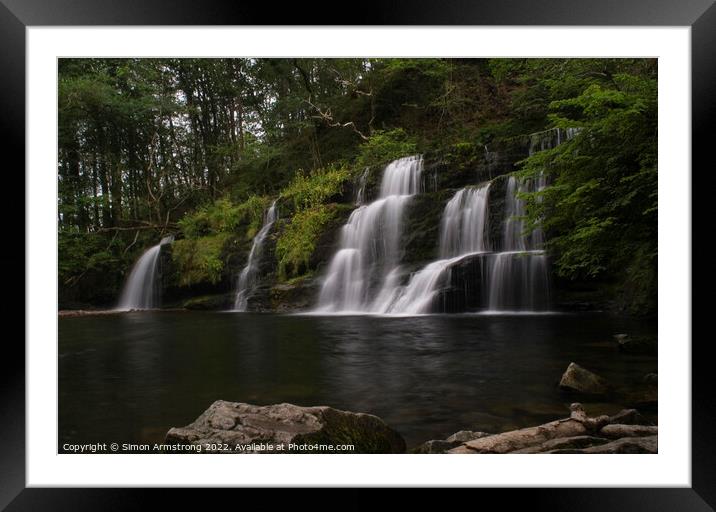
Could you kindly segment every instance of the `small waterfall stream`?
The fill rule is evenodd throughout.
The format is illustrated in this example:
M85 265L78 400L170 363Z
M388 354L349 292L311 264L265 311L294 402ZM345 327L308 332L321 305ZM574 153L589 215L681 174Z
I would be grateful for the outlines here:
M342 229L340 245L330 264L320 293L317 312L370 312L382 310L385 303L390 303L397 292L400 275L399 259L404 207L415 193L419 193L423 163L422 156L412 156L393 161L384 169L379 198L354 210Z
M525 214L525 202L517 195L523 192L542 190L546 185L543 178L531 182L519 181L515 176L509 176L505 196L505 217L503 228L502 251L495 254L490 270L490 279L488 308L492 311L539 311L549 309L549 271L547 257L542 248L543 240L542 232L539 228L525 234L525 226L522 218Z
M242 312L246 311L248 306L248 300L254 289L261 259L264 242L272 226L278 218L276 207L276 200L274 200L264 215L264 219L263 224L260 230L253 239L252 246L245 266L240 273L238 281L234 310Z
M158 268L160 251L162 246L173 242L173 236L167 236L162 239L160 243L150 248L142 254L133 267L130 273L120 296L119 303L116 309L121 311L154 309L160 306L159 273Z

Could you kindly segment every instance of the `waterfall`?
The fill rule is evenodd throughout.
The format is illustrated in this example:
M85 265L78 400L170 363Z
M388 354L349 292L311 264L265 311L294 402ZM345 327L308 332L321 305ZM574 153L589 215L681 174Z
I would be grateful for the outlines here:
M261 258L264 242L271 228L277 219L276 200L274 200L264 215L264 219L263 224L260 230L253 239L252 245L246 265L242 270L238 279L237 292L234 307L234 311L247 311L248 299L254 288Z
M318 312L367 312L383 310L385 304L392 301L399 288L400 274L399 261L403 214L404 208L413 195L419 192L423 162L422 156L412 156L393 161L384 169L379 198L354 210L341 231L340 247L330 262L319 297Z
M536 152L553 148L573 138L581 131L581 127L572 127L568 128L553 128L539 132L534 133L529 136L529 155L533 155Z
M448 284L451 266L469 255L484 253L489 245L487 237L488 206L490 183L477 188L464 188L455 193L445 207L441 222L439 251L442 259L431 263L413 275L405 288L389 303L384 303L380 313L412 315L430 312L437 294Z
M441 221L440 242L440 257L444 258L478 252L483 252L488 249L487 230L488 203L489 197L489 183L479 188L464 188L457 192L446 205Z
M542 191L546 186L546 176L541 171L538 176L530 180L519 180L513 176L508 177L505 198L505 218L503 226L502 252L495 253L489 272L490 276L488 308L494 311L538 311L548 309L550 304L550 287L548 258L543 249L544 237L542 229L538 226L529 233L525 233L525 226L523 218L525 214L525 201L518 196L522 193ZM578 127L571 128L554 128L532 134L529 138L529 155L552 148L572 139L582 130ZM536 200L541 201L539 195Z
M547 257L542 249L543 241L542 229L538 228L529 233L525 233L525 226L522 218L525 214L525 201L517 196L521 193L541 190L547 185L544 176L540 175L538 179L530 181L519 181L514 175L508 178L505 196L505 217L503 228L502 252L496 253L490 269L490 280L488 308L495 311L516 310L538 311L547 309L549 305L549 271Z
M355 203L358 207L365 203L365 190L367 185L367 181L369 172L369 167L366 167L360 177L358 181L358 185L355 199Z
M173 242L173 236L167 236L162 239L160 243L146 250L133 267L122 291L117 309L122 311L154 309L160 305L159 274L158 268L160 251L162 246Z
M441 220L438 244L440 258L412 274L404 286L404 273L399 264L403 208L412 195L418 192L422 167L422 157L409 157L392 162L384 171L379 199L365 205L366 172L360 177L356 202L359 206L351 215L341 234L340 246L329 265L320 294L317 312L361 312L396 315L424 314L436 310L440 298L443 310L449 303L491 311L545 311L550 305L549 261L544 250L544 235L539 225L527 233L525 222L526 205L520 194L543 191L548 183L543 172L534 178L523 180L513 176L506 177L501 237L493 242L496 247L491 247L489 221L491 182L475 187L467 187L457 191L445 206ZM580 132L580 128L553 128L529 135L527 148L530 155L556 146L573 138ZM495 159L495 154L485 146L485 160L490 165ZM464 275L470 276L468 281L460 282Z

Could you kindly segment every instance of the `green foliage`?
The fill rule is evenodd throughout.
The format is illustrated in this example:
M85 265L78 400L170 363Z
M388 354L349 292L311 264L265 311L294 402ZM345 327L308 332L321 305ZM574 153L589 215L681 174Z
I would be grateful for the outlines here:
M345 166L335 165L327 168L318 169L308 174L303 171L297 172L291 182L281 192L281 197L291 202L296 210L315 207L326 202L340 197L344 184L351 179L351 173Z
M220 281L224 265L222 254L224 247L231 236L225 232L193 239L176 240L172 246L172 259L177 269L181 286L189 286L202 283L216 283Z
M384 165L388 162L398 158L411 155L417 153L417 144L414 138L409 136L403 128L397 128L392 130L374 132L367 141L360 146L360 152L356 159L356 164L358 168L370 167L376 165Z
M246 238L252 238L260 227L263 219L263 213L269 204L270 198L252 195L243 203L236 205L225 197L185 215L178 223L185 237L191 239L195 239L212 234L227 233L232 233L242 224L247 226L246 233Z
M116 268L121 268L124 263L121 257L117 256L116 251L119 245L95 235L84 233L61 232L58 238L58 277L61 284L71 283L84 273L90 271L116 273Z
M620 281L631 290L630 304L639 309L650 299L652 277L641 279L645 286L635 286L634 275L651 276L655 274L657 247L657 77L648 71L636 74L618 73L611 74L609 83L590 83L575 97L552 101L549 118L555 126L583 128L575 138L551 150L539 152L524 161L521 174L527 178L534 178L540 173L547 173L552 184L541 194L528 194L528 218L533 225L541 221L549 234L548 248L555 254L557 273L571 279L607 278Z
M337 207L334 203L329 205L319 205L297 212L290 221L281 234L277 241L276 248L276 255L278 262L278 270L280 279L284 280L301 275L307 271L310 266L310 260L316 249L316 245L322 233L335 217L337 212Z

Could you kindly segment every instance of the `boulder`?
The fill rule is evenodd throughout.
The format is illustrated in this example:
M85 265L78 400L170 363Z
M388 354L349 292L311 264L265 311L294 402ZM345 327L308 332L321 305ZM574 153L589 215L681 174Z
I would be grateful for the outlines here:
M170 429L166 436L167 444L187 444L209 446L201 451L253 453L405 453L405 442L397 432L390 428L379 418L373 415L343 411L326 406L302 407L287 403L263 406L217 400L192 423L186 427ZM352 444L355 449L348 451L333 451L330 446Z
M597 396L606 394L610 391L610 387L603 378L590 371L585 369L573 362L571 362L561 378L559 385L560 389L572 393Z

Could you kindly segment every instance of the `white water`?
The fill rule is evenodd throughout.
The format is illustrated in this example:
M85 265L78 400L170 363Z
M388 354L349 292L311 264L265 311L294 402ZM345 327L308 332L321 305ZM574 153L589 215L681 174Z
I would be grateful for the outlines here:
M468 253L483 252L488 250L489 244L487 237L487 223L490 184L477 188L465 188L458 191L446 205L441 222L440 241L440 255L443 259Z
M317 313L371 313L395 315L430 314L439 295L450 287L452 266L473 255L484 255L481 260L482 301L488 314L515 314L545 312L550 304L549 262L543 249L544 235L539 225L527 233L525 222L526 206L520 194L545 190L547 183L546 177L542 172L536 178L524 180L511 176L507 178L501 239L495 248L498 252L491 252L489 233L489 203L490 183L479 187L469 187L459 190L446 205L441 222L439 245L440 258L411 275L407 285L401 286L403 275L398 260L402 213L405 202L417 191L421 171L410 168L416 163L416 158L399 160L386 167L379 199L364 206L365 178L361 179L356 201L361 207L354 211L343 229L340 248L331 262L321 291ZM533 134L529 138L529 154L552 148L576 136L581 128L556 128ZM487 161L497 158L485 147Z
M519 180L513 176L508 179L505 201L505 220L503 230L502 252L495 254L490 271L488 310L493 312L508 311L543 311L549 307L550 299L549 265L547 257L543 249L544 241L543 231L539 225L529 233L525 233L525 202L519 195L526 192L540 192L546 188L547 182L545 174L541 172L536 178L529 180ZM553 148L573 138L580 132L581 128L554 128L530 135L529 154ZM537 196L536 200L541 202L541 197Z
M158 277L158 265L161 246L173 242L173 236L167 236L162 239L160 243L145 251L133 267L122 291L117 309L121 311L154 309L160 306L160 297Z
M360 177L358 181L358 187L355 200L355 205L360 206L364 204L366 199L366 194L365 190L366 188L369 171L369 167L366 167Z
M419 193L423 161L420 155L393 160L384 170L378 199L353 211L347 223L342 228L340 246L330 264L319 297L318 312L377 312L383 309L382 304L392 302L397 292L400 279L399 250L404 208L414 194Z
M581 131L581 127L574 127L570 128L552 128L541 132L537 132L530 135L529 154L531 155L536 152L553 148L573 138Z
M538 227L530 233L525 233L525 224L522 218L526 214L524 200L518 197L519 193L543 190L547 182L541 174L539 178L533 182L518 181L513 175L508 178L505 197L505 220L503 230L502 252L495 254L490 271L490 278L488 308L492 311L512 310L517 311L524 310L535 311L547 309L549 303L549 273L547 257L542 249L543 241L542 230Z
M276 201L275 199L265 214L263 224L259 232L255 235L246 265L242 270L240 274L237 286L237 292L234 307L234 311L246 311L248 306L248 300L254 288L261 258L264 242L271 228L277 219Z
M458 191L447 204L443 213L441 224L439 251L442 259L432 262L412 276L406 287L395 294L389 302L384 302L380 313L403 315L423 314L430 312L435 298L441 289L449 284L451 266L469 255L484 253L489 246L487 234L489 191L490 183L478 188L465 188Z

